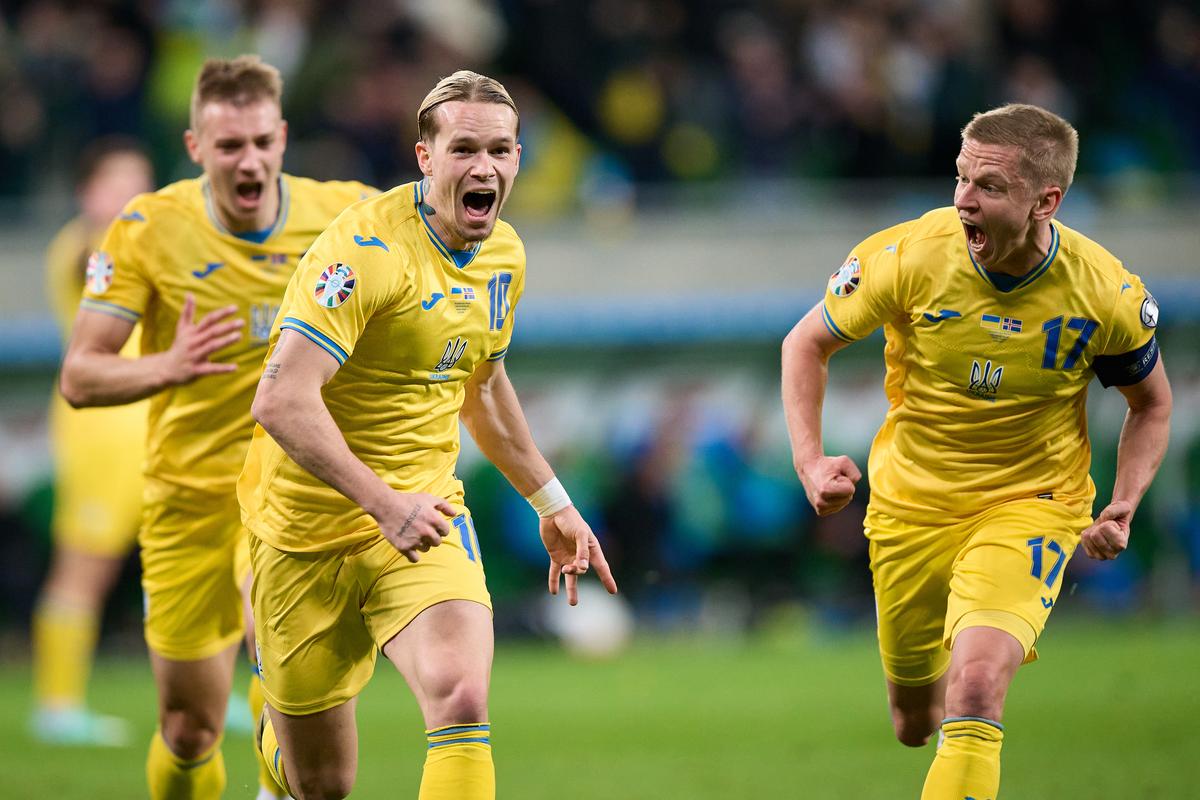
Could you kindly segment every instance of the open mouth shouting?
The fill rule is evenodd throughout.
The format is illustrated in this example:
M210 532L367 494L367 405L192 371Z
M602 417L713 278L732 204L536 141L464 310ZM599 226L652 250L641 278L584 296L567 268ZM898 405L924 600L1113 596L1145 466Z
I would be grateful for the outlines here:
M258 207L263 195L264 186L261 181L239 181L235 186L238 204L242 209L253 209Z
M492 189L478 189L464 193L462 203L467 221L473 223L484 223L490 216L497 199L496 191Z
M961 220L967 240L968 247L973 256L977 257L981 256L988 243L988 237L986 233L980 226L970 223L965 220Z

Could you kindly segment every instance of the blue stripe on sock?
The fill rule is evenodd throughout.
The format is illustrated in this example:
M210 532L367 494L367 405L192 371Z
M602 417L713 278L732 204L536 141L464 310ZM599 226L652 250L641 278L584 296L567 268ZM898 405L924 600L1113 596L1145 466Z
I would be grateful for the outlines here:
M450 735L467 732L482 731L490 731L490 724L484 722L483 724L458 726L427 732L427 737Z
M453 739L445 741L435 742L429 744L427 749L431 749L444 746L471 743L481 743L490 745L490 737L480 737L478 738L471 738Z

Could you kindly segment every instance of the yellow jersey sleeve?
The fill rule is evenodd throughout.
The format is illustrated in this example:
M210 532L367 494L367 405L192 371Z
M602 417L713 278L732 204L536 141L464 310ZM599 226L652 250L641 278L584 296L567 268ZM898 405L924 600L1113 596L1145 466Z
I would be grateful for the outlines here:
M1104 386L1124 386L1138 383L1148 375L1159 359L1159 350L1155 335L1159 317L1158 303L1138 276L1123 271L1121 287L1107 327L1107 336L1092 363L1093 370Z
M89 256L86 268L84 293L81 308L118 317L136 324L145 312L154 290L146 262L153 262L154 251L149 241L149 229L146 211L141 208L140 198L135 198L109 228L99 248Z
M1158 322L1158 304L1137 275L1125 272L1122 285L1108 325L1108 337L1099 351L1100 355L1118 355L1137 349L1146 343L1153 335Z
M281 311L280 330L293 330L309 339L327 352L341 364L345 363L372 317L406 299L411 300L411 283L405 280L408 270L397 268L397 260L383 247L365 247L351 239L352 235L336 224L319 237L300 264L288 290Z
M852 342L863 338L903 313L898 250L905 225L900 225L873 235L854 248L840 268L830 277L822 306L822 317L827 328L832 335L845 342Z

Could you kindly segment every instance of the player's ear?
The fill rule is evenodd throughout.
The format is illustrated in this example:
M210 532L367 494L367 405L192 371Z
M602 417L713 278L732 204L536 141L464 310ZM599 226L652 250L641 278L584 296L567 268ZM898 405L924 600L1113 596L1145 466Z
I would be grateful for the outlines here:
M1036 204L1033 209L1032 213L1035 220L1040 222L1052 218L1059 208L1063 198L1063 190L1057 186L1050 186L1043 189L1038 195Z
M287 144L288 130L288 124L286 120L281 120L279 131L279 138L281 146L285 149Z
M432 152L429 146L423 139L419 139L415 145L415 152L419 168L423 175L430 178L432 175Z
M198 165L202 165L198 137L199 136L190 128L184 131L184 141L186 150L191 161Z

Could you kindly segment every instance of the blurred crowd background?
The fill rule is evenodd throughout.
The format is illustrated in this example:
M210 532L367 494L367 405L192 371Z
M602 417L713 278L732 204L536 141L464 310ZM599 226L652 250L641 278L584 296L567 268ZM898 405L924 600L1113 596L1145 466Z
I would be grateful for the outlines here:
M813 518L791 466L778 395L778 344L856 240L949 199L960 126L975 112L1010 100L1037 103L1063 114L1081 130L1080 184L1066 200L1068 219L1122 256L1163 299L1163 349L1176 386L1176 425L1167 465L1135 524L1134 548L1114 564L1073 561L1063 608L1193 614L1200 608L1200 433L1193 418L1200 399L1196 176L1200 171L1200 13L1191 3L1063 0L348 0L74 2L0 1L0 276L9 288L0 308L10 318L0 348L0 629L21 631L46 561L51 488L44 413L58 354L40 293L37 255L71 212L75 167L81 148L100 137L123 133L146 143L161 183L197 174L181 148L192 81L205 56L256 52L284 73L289 171L320 178L356 178L384 187L414 178L415 108L437 78L465 66L497 76L513 91L522 113L523 170L507 214L525 234L530 253L530 298L508 363L538 438L605 543L638 621L649 627L745 630L783 613L801 613L833 626L872 620L870 581L860 526L867 486L848 511L826 520ZM502 631L534 631L545 569L531 511L467 443L461 469L475 513ZM826 416L829 446L861 463L885 410L878 338L838 356ZM1123 402L1095 385L1092 406L1098 503L1110 490ZM138 634L139 595L132 561L113 610L122 629ZM651 268L624 269L640 252Z
M878 177L945 174L958 145L958 130L972 112L1006 101L1025 101L1055 109L1085 131L1080 170L1105 176L1127 170L1194 171L1200 168L1200 17L1194 4L1159 0L1131 4L1109 0L641 0L320 0L81 2L66 0L6 0L0 36L0 94L6 98L0 135L0 193L20 196L69 186L73 157L87 141L110 133L132 134L149 142L164 180L190 173L177 142L186 123L190 85L205 55L257 51L286 76L285 110L295 135L289 163L300 173L393 184L411 176L416 107L434 80L466 64L496 74L515 92L524 118L528 164L569 198L608 182L687 181L756 177Z

